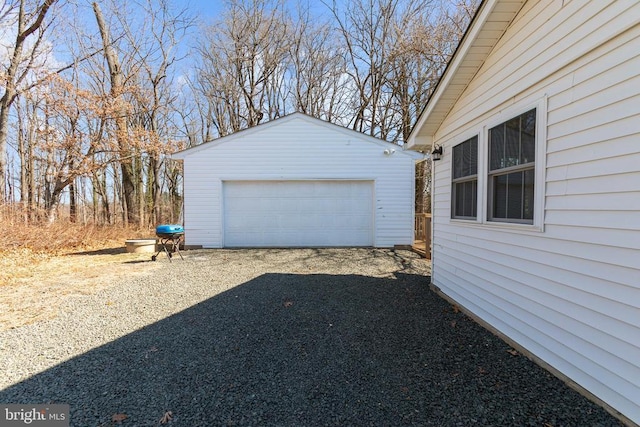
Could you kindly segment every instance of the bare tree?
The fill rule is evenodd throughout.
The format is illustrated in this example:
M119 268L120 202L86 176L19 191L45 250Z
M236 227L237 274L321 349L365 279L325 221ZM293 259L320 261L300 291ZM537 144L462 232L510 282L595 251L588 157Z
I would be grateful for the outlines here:
M176 219L179 213L181 174L180 165L166 161L164 154L298 111L398 143L404 141L476 9L478 0L458 0L454 8L448 0L352 0L345 2L326 0L326 14L288 0L227 0L221 19L201 30L198 44L191 54L197 65L176 79L178 64L185 51L183 37L194 22L183 9L174 9L169 0L137 0L126 4L113 0L91 3L95 21L83 21L82 4L52 0L8 0L0 5L0 32L11 35L9 53L0 72L0 83L4 91L0 100L0 200L7 200L6 189L20 190L20 199L32 218L38 207L46 207L52 220L59 204L68 202L73 219L77 204L92 204L95 222L122 222L143 226L159 222L164 214ZM53 16L57 24L67 18L75 21L66 27L75 29L57 37L72 60L70 64L54 71L50 59ZM75 7L78 13L56 14L62 8Z
M47 14L56 0L45 0L35 5L28 11L27 7L31 4L26 0L15 0L9 4L5 3L0 15L4 22L11 22L15 27L15 37L9 53L8 63L3 66L0 76L4 89L4 93L0 99L0 201L4 202L6 198L6 182L7 170L6 159L9 122L9 111L17 97L25 89L21 86L25 83L28 77L40 63L42 56L42 47L48 25L45 21Z
M20 201L24 210L24 219L25 223L35 220L36 187L35 176L35 154L36 134L39 126L37 112L39 107L37 101L33 100L31 96L22 96L17 98L15 103L16 117L16 129L17 149L20 165Z
M308 9L300 9L291 35L290 58L290 93L295 111L299 111L312 116L334 122L340 123L351 120L351 112L341 100L348 99L349 93L345 76L347 71L346 54L345 49L337 38L328 21L319 21L311 15Z
M140 205L135 197L134 166L132 159L133 154L129 143L128 134L127 107L123 95L125 91L125 77L120 64L120 59L112 41L110 31L98 4L94 1L93 8L103 43L103 52L109 69L111 88L110 92L116 107L114 113L115 135L120 151L120 168L122 182L123 200L125 207L125 223L136 223L139 219L139 211Z
M109 139L96 138L96 134L91 132L90 122L104 121L104 117L113 114L109 99L80 88L77 75L73 75L71 80L66 80L54 74L46 87L41 85L39 96L40 101L36 105L34 116L40 118L41 124L37 129L36 143L31 145L31 149L40 153L46 171L42 187L44 191L44 205L48 221L53 223L63 191L69 189L70 215L72 222L76 213L75 184L79 178L90 176L96 172L104 169L114 158L95 155L114 151L114 147L109 146Z
M381 96L388 64L387 57L389 51L387 43L392 27L392 18L398 6L398 0L359 0L348 2L343 15L338 3L334 0L330 7L335 19L339 32L346 47L349 66L347 73L352 81L356 98L352 100L355 113L351 123L353 129L375 135L376 129L372 125L378 118L378 102Z
M412 125L460 38L477 0L460 0L459 9L453 10L447 0L434 0L418 2L407 0L352 0L348 2L323 2L331 13L331 21L320 19L299 5L296 16L286 12L279 1L257 0L233 0L228 3L225 19L207 28L204 40L198 50L201 60L194 88L201 101L200 114L203 141L224 135L291 111L299 111L334 122L348 125L356 130L394 142L402 142L408 135ZM285 52L280 50L281 45L289 49Z
M211 120L218 136L256 125L267 119L272 119L284 113L283 88L290 41L288 29L291 24L283 0L232 0L224 15L224 19L216 24L207 28L203 41L198 49L201 57L197 87L208 102L207 120Z
M431 34L430 29L434 2L414 2L406 0L353 0L344 6L335 1L327 6L331 9L339 33L345 46L349 65L347 73L352 84L354 96L350 101L355 112L351 122L353 129L392 141L401 141L407 134L410 124L416 115L416 104L423 100L431 82L423 76L433 74L433 63L430 59L431 53L428 47Z
M135 28L130 24L127 16L118 15L135 65L130 71L132 75L131 79L139 89L138 96L132 97L133 110L130 120L131 127L136 129L140 138L140 147L143 152L140 161L146 163L145 170L138 170L138 177L146 176L146 190L141 179L137 182L137 191L141 207L145 207L149 214L149 223L156 224L160 218L161 177L163 164L163 155L175 149L177 129L174 125L173 114L178 108L177 97L172 89L173 79L169 72L180 59L176 52L181 39L194 24L194 19L183 9L174 12L170 7L168 0L148 0L140 7L144 17L141 25ZM140 226L144 225L144 210L140 209Z

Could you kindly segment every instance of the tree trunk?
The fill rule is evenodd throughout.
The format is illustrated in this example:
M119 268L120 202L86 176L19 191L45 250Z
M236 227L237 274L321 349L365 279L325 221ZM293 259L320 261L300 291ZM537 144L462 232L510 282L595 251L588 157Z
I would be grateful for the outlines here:
M159 160L157 155L151 153L149 160L147 171L147 201L149 216L149 224L152 225L158 224L160 220L160 183L161 163Z
M22 209L23 219L25 223L29 223L29 217L27 205L28 194L26 190L27 186L27 158L26 149L27 141L26 143L25 122L26 118L19 102L17 105L17 147L20 169L20 200Z
M96 176L95 173L91 180L92 182L92 196L93 218L93 223L95 224L99 224L98 201L97 181Z
M92 179L94 192L94 221L102 225L107 224L111 224L112 218L109 202L109 196L107 192L106 180L103 176L101 170L93 173Z
M51 216L51 212L53 212L55 202L54 200L55 186L54 181L55 177L54 164L54 155L52 150L47 151L47 160L45 170L44 197L45 210L50 223L56 218Z
M143 160L141 154L136 154L135 165L135 181L138 198L137 197L138 218L138 222L137 226L140 228L144 228L145 213L145 192L143 175L144 171Z
M47 222L52 225L55 221L57 216L57 211L60 204L60 201L63 190L67 187L68 184L57 178L53 189L50 193L47 203L46 210Z
M11 96L9 85L7 85L4 96L0 100L0 204L6 202L7 168L7 149L8 127L9 110L11 103L9 100Z
M72 223L76 223L77 221L77 208L76 195L75 180L71 180L69 187L70 207L69 205L70 222Z
M153 160L153 172L152 191L153 213L153 221L152 225L155 225L159 223L161 219L160 216L160 205L161 201L160 199L161 193L160 180L161 166L161 162L154 155Z
M95 1L93 7L103 42L104 50L104 55L107 62L110 74L111 88L111 94L117 104L120 103L120 107L116 114L115 124L116 126L116 137L120 154L120 169L121 173L123 202L125 210L124 219L126 225L138 222L138 212L137 201L135 195L136 186L134 180L134 167L132 159L132 154L128 142L128 127L127 123L126 110L122 104L122 95L124 87L124 79L117 53L111 43L109 31L105 22L100 8Z
M29 213L30 221L32 222L36 220L36 204L37 200L36 196L35 173L35 157L34 153L35 135L35 126L30 126L29 137L27 152L27 159L28 171L26 176L27 180L26 184L28 196L27 203L27 209Z
M16 98L17 92L16 83L22 78L18 76L19 66L23 60L23 49L26 40L40 28L49 9L57 0L46 0L36 8L38 10L28 14L25 11L26 0L20 0L17 21L18 26L16 34L15 42L12 47L13 51L10 60L9 65L3 74L4 88L5 92L0 99L0 203L6 202L7 168L7 145L9 122L9 111ZM36 40L31 48L34 52L38 47L42 38ZM31 24L27 26L27 17L35 18ZM29 65L23 73L27 73L31 67Z

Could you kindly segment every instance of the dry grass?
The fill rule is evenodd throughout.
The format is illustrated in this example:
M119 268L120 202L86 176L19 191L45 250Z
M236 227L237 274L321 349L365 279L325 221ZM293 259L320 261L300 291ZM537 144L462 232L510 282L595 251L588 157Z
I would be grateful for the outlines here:
M106 227L84 226L66 223L59 223L48 226L12 226L10 235L5 237L5 243L0 249L0 330L16 327L55 316L66 298L92 293L135 274L142 274L160 266L150 261L150 254L128 254L123 247L125 239L151 237L155 234L150 230L133 230L120 227Z
M100 249L115 242L120 243L127 239L149 237L154 235L153 230L139 230L117 226L103 226L81 225L65 222L61 222L48 225L36 225L10 224L11 232L6 241L4 249L19 248L25 248L37 252L43 252L55 254L67 253L78 250L87 250Z

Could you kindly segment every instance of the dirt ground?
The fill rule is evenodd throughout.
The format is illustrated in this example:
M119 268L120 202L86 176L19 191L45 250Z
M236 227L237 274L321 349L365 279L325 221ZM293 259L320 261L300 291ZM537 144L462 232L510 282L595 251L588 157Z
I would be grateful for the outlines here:
M161 266L165 260L162 254L157 262L152 262L150 253L134 254L126 253L125 247L113 247L100 250L72 252L56 255L35 252L22 248L0 252L0 331L55 317L67 298L79 295L91 294L133 275L141 275Z

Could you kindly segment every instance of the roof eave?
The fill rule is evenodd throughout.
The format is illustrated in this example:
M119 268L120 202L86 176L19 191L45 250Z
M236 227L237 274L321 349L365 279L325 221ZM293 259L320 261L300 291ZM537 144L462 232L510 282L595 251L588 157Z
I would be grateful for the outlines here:
M408 149L420 151L430 151L433 144L434 136L446 117L494 48L527 0L483 0L469 26L425 106L407 140Z
M259 132L272 126L275 126L296 118L302 119L312 123L332 129L333 131L342 133L347 137L352 137L373 143L384 149L388 149L397 152L401 155L405 155L415 160L419 160L423 159L423 155L414 151L406 150L406 145L401 146L361 132L298 112L294 112L282 117L260 124L256 126L238 131L220 138L172 153L171 158L175 160L182 160L203 150L209 149L241 137L245 137L254 133Z

